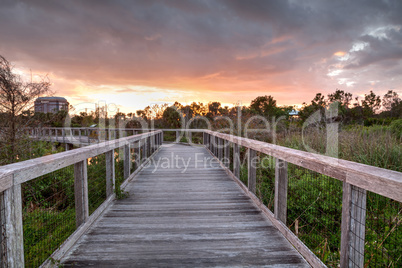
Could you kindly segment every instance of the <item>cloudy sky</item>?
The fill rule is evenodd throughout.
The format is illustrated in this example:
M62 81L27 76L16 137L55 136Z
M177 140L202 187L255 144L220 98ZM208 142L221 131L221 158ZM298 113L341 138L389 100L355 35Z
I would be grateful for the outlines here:
M64 96L74 105L103 101L116 104L124 112L140 109L150 104L165 102L219 101L225 104L240 102L247 104L257 96L272 95L282 105L300 104L304 101L309 102L318 91L327 94L338 88L350 92L355 96L363 96L371 90L383 96L390 88L402 95L402 0L372 0L336 1L312 0L303 1L211 0L178 0L158 1L148 0L126 1L36 1L0 0L0 53L15 65L17 71L24 75L31 73L42 75L48 74L56 96Z

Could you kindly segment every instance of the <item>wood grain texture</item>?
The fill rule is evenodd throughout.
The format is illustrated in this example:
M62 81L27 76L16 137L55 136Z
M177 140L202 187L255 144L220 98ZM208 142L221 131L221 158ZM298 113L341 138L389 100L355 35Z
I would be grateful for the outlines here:
M87 220L89 216L88 201L88 191L87 168L87 161L82 161L74 164L74 194L75 200L76 222L76 226L77 228Z
M139 140L145 141L147 137L155 135L161 131L157 131L155 132L149 132L115 140L107 141L73 150L50 155L25 161L11 164L0 167L0 186L5 185L17 185L33 179L76 163L101 154Z
M100 267L249 267L310 267L307 263L291 245L255 206L251 200L229 176L216 160L202 147L193 147L177 144L168 144L163 146L150 162L133 181L129 182L125 190L131 194L128 198L114 202L62 260L63 267L85 267L89 266Z
M248 170L248 190L255 194L256 192L256 156L256 151L251 149L247 149Z
M287 162L303 167L348 183L363 189L379 194L397 201L402 202L402 173L395 171L362 164L358 163L322 155L315 154L284 147L268 143L207 130L204 131L209 134L214 138L217 137L226 139L232 142L268 155L285 160Z
M288 183L288 171L287 166L288 168L287 162L280 159L276 159L275 168L275 200L274 207L275 217L286 225L287 211L287 203Z

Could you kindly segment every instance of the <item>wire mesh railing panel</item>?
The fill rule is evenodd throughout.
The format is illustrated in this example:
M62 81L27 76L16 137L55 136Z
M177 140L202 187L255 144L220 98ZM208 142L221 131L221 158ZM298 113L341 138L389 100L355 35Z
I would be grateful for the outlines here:
M88 196L89 216L106 200L106 158L105 154L102 154L88 159L87 173L88 171Z
M256 195L271 212L274 212L275 188L275 158L264 154L259 154L259 160L257 164L256 175Z
M5 219L6 215L5 204L4 196L4 192L1 192L0 195L0 232L1 230L0 239L1 239L0 244L0 267L3 268L8 267L7 258L6 231L6 224Z
M367 192L366 203L366 216L365 239L365 267L402 267L402 203L380 195L371 192Z
M76 229L75 205L74 192L74 166L69 166L61 169L22 184L23 234L24 244L25 267L37 267L43 263Z
M292 164L288 164L288 179L287 220L287 226L322 262L331 267L338 267L340 260L341 222L342 208L342 182L332 178L310 170Z

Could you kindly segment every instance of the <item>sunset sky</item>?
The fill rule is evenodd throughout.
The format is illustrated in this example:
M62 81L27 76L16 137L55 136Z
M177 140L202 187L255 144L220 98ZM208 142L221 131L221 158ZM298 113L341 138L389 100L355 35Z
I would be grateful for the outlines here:
M178 101L182 103L218 101L230 105L239 101L246 105L257 96L272 95L280 105L292 105L310 101L318 91L327 94L338 88L350 92L355 96L363 96L371 90L382 96L391 89L402 95L402 0L344 1L298 0L280 1L231 0L189 1L180 0L156 1L149 0L137 1L17 1L0 0L0 53L15 65L16 71L30 78L30 73L49 76L56 96L63 96L79 110L96 102L114 103L124 112L132 112L151 104Z

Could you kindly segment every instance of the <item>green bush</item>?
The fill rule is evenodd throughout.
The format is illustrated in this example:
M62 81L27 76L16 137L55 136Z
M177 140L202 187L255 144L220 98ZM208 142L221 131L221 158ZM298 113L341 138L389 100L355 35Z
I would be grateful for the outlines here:
M396 135L398 139L401 139L402 135L402 119L398 119L391 122L393 123L390 124L390 128L392 132Z

